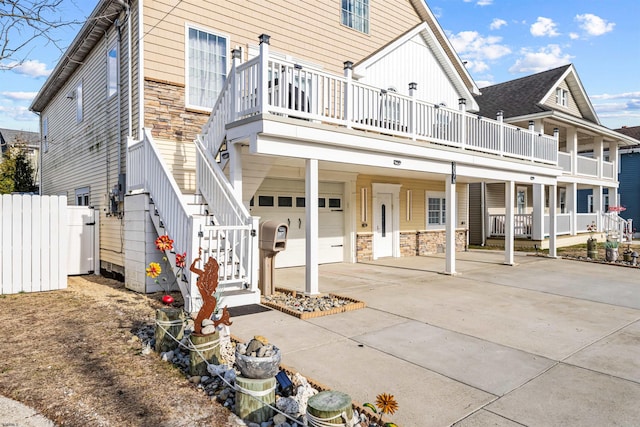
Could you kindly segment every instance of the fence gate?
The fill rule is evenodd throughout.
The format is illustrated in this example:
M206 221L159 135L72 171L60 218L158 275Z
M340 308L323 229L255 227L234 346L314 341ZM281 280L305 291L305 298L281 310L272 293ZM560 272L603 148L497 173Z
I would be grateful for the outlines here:
M89 274L96 271L95 264L97 257L97 253L96 244L99 240L97 234L99 227L97 221L99 214L93 208L86 206L67 206L68 230L68 243L69 241L67 275L74 275Z

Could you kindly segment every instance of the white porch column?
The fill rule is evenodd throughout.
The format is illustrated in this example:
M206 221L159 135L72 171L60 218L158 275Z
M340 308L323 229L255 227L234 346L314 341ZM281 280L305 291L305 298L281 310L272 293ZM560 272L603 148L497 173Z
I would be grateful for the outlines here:
M228 148L229 152L229 175L230 181L236 200L242 203L243 201L242 167L241 148L239 144L230 143Z
M603 186L594 186L592 192L593 190L593 213L597 213L597 223L598 231L602 231L602 226L603 226L602 222L603 198Z
M534 122L534 129L536 132L544 134L544 120L542 119L535 119Z
M318 222L319 218L318 209L318 198L319 194L318 185L318 159L306 159L305 193L306 218L305 237L306 253L305 276L305 293L308 295L315 295L319 293L318 280L318 249L319 227Z
M602 162L604 158L603 136L596 136L592 139L594 140L594 145L593 154L594 158L598 160L597 169L598 167L598 177L602 179L603 171L603 166Z
M578 145L577 130L571 127L566 129L566 144L567 150L571 155L571 170L574 175L577 173L577 167Z
M556 249L557 247L556 237L557 231L557 185L550 185L549 188L549 257L555 258L557 255Z
M514 181L507 181L505 184L505 236L504 240L505 250L505 264L510 265L514 265L514 221L515 189L515 185Z
M533 207L532 230L532 240L544 240L544 226L545 204L545 188L544 184L533 184Z
M456 209L457 205L456 194L456 176L452 173L445 182L446 210L445 208L446 224L445 249L446 253L445 274L453 275L456 274L455 266L456 238L456 222L457 214Z
M577 235L577 183L567 183L566 186L566 205L568 212L570 215L570 235Z
M614 142L609 142L609 161L613 163L613 180L618 182L619 163L618 152L619 146L618 148L617 142L613 141Z

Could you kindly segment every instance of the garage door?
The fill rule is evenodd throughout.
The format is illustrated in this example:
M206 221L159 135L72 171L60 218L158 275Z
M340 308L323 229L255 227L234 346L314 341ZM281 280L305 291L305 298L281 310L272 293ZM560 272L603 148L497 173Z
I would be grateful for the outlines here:
M265 184L259 189L252 201L251 214L260 217L260 221L272 220L284 223L289 225L289 232L286 250L278 254L275 259L275 268L298 266L305 265L306 258L305 233L306 221L304 192L298 191L300 186L304 187L304 182L299 181L283 183L277 190L275 184L285 180L266 180ZM342 184L327 183L321 184L319 194L319 240L318 245L319 263L343 262L344 257L344 218Z

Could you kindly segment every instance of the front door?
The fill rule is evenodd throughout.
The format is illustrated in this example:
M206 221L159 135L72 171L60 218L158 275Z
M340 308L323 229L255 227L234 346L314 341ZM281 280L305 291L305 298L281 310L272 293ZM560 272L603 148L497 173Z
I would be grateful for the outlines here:
M374 224L374 258L389 257L393 255L393 237L394 233L393 224L393 195L390 193L378 193L376 201Z

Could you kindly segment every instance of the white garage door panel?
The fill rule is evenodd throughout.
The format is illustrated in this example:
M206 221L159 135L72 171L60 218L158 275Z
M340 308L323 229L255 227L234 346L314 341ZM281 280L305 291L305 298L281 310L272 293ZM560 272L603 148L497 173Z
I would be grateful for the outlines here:
M286 249L275 257L275 267L279 268L305 265L306 261L305 231L306 225L305 208L269 208L254 206L251 210L252 215L259 216L261 221L272 220L284 223L289 225L289 232ZM319 214L319 232L318 247L319 263L343 262L344 258L344 211L326 208L321 208ZM320 194L320 197L336 197L336 194L328 195ZM300 197L304 195L292 195Z

